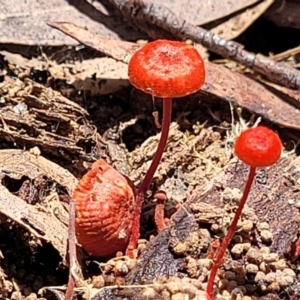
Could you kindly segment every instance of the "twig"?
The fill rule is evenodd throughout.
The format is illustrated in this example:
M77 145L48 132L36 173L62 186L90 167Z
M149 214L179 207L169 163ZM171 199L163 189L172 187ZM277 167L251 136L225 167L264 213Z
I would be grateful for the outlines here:
M184 40L188 39L201 44L209 50L222 56L233 60L245 66L246 66L263 75L271 81L282 85L288 87L296 89L300 89L300 72L284 63L279 63L269 58L243 50L243 46L233 41L229 41L200 27L195 26L178 17L166 7L141 0L108 0L117 8L118 8L125 17L130 17L140 29L146 31L149 36L157 39L159 34L161 38L172 35L175 38ZM151 23L154 27L149 26Z
M69 242L68 240L69 260L69 276L66 293L65 294L64 300L71 300L73 296L75 284L75 280L73 275L73 271L76 266L77 259L76 248L75 224L75 205L74 201L71 197L69 203L69 221L68 236Z

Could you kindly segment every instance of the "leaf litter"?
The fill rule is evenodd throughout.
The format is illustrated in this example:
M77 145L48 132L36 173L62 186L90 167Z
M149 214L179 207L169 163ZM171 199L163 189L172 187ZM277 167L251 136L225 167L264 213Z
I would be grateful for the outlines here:
M71 35L87 46L101 51L112 58L94 58L89 61L84 60L80 66L66 60L61 65L51 60L41 68L53 77L43 85L30 79L34 64L25 66L23 56L19 67L12 61L17 57L7 55L10 64L4 68L4 79L1 85L1 135L5 148L16 147L40 147L30 151L3 152L2 179L2 192L5 197L1 211L5 217L26 229L29 235L52 245L64 260L67 247L68 213L64 204L58 199L70 196L77 180L70 172L53 164L53 160L79 177L89 168L90 162L102 156L125 173L138 185L155 151L158 138L159 118L154 125L152 111L160 112L161 103L134 90L129 93L123 87L129 85L124 71L131 54L139 48L139 44L120 40L111 41L106 36L93 35L73 23L50 23L66 32L71 28ZM100 263L101 274L85 282L77 281L75 291L79 294L85 291L87 298L100 299L143 299L148 296L157 299L185 296L192 298L199 297L199 290L203 289L210 265L208 258L213 256L218 240L224 233L234 210L245 174L244 167L232 159L231 145L243 124L241 120L233 122L233 106L244 107L243 116L253 124L254 117L261 116L264 121L284 128L299 129L297 102L298 92L270 81L265 84L278 87L288 99L282 97L257 81L258 77L248 68L238 69L242 74L227 69L223 66L207 62L208 78L202 91L186 101L174 100L174 117L167 148L162 162L157 172L143 212L142 223L143 236L148 240L140 240L138 248L141 255L138 262L119 257ZM262 299L279 299L279 292L285 297L291 293L290 286L296 296L299 290L293 267L289 265L289 255L298 253L293 251L298 233L299 211L297 200L299 162L293 155L286 155L278 165L259 174L253 193L244 212L237 234L224 263L225 270L220 275L219 293L224 297L230 297L231 292L237 295L265 295ZM168 200L165 210L165 217L170 218L169 225L153 239L153 219L155 192L160 189L166 192ZM26 72L16 80L10 75L25 67ZM293 134L281 135L288 145ZM56 86L53 82L62 84L58 88L66 97L51 88ZM59 297L64 288L50 289ZM122 64L120 71L112 72L118 63ZM107 63L108 68L103 70L97 67ZM235 116L240 117L241 111L238 107ZM113 93L108 100L102 95ZM11 207L11 201L18 203L17 207ZM81 105L67 99L75 98ZM41 158L40 151L50 159ZM102 90L101 83L109 88ZM42 287L47 291L46 280ZM99 111L101 117L93 118ZM43 62L43 58L38 58L36 62ZM106 85L109 80L116 83Z

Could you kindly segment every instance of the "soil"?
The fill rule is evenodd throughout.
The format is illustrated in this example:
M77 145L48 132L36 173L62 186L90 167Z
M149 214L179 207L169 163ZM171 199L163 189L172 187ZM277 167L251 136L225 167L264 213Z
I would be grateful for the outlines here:
M15 149L13 153L2 152L1 176L2 184L11 194L10 201L25 201L13 211L14 202L1 206L0 233L0 296L9 299L62 299L68 279L68 266L66 256L67 236L57 237L59 232L66 232L68 219L67 204L62 201L70 192L96 159L103 158L139 186L155 151L159 136L161 116L161 102L128 86L108 95L98 95L78 89L62 80L52 78L46 68L41 68L44 56L53 57L63 53L60 61L75 69L80 60L101 57L97 52L89 49L45 48L42 55L37 55L36 47L18 47L10 45L0 45L2 51L21 54L32 66L11 64L4 55L0 55L0 150ZM203 95L173 100L172 124L167 147L143 206L138 261L121 256L108 260L91 257L81 252L83 280L76 283L76 299L200 299L199 290L204 290L212 258L218 246L218 240L223 237L233 215L247 175L247 168L235 159L232 147L235 138L243 128L244 122L251 127L259 116L244 109L241 114L233 109L228 102ZM299 132L281 127L263 118L260 123L273 127L280 134L285 146L284 157L276 166L259 171L256 182L220 272L217 285L218 299L296 299L300 298L298 232L300 216L298 199L300 163L297 152ZM272 23L261 18L237 40L256 53L281 52L299 44L299 30L279 29ZM165 217L170 219L166 229L158 233L154 223L155 192L165 190L168 200L165 206ZM43 162L33 159L41 155L48 160ZM276 40L270 35L275 29L277 33ZM58 211L58 216L54 221L53 214ZM72 174L63 173L62 168ZM211 60L219 58L212 55Z

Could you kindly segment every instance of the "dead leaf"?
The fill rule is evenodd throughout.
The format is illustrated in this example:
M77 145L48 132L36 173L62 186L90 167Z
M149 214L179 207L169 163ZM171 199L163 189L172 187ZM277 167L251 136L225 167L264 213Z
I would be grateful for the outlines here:
M82 61L82 62L71 65L66 64L54 65L48 69L53 78L64 80L68 84L72 85L76 90L85 91L90 91L92 95L103 95L110 94L123 88L129 86L127 71L127 64L120 61L117 61L112 58L104 57L102 58L96 58Z
M57 182L61 185L65 187L71 196L74 190L77 183L77 180L70 172L45 158L42 156L33 154L29 151L16 150L12 149L6 150L0 150L0 167L1 173L0 178L3 179L3 177L8 175L11 178L20 179L24 176L34 180L37 176L46 175L50 179Z
M24 0L20 1L12 0L2 0L0 3L0 43L6 43L32 45L47 45L51 46L64 45L77 45L75 41L60 33L53 30L46 25L48 21L55 20L60 21L71 21L75 20L80 26L92 29L97 33L107 38L118 39L122 38L135 40L143 36L138 30L128 24L128 27L124 26L124 21L120 18L114 17L110 17L107 11L103 5L99 6L97 11L91 4L86 1L78 1L54 0L50 2L46 1Z
M289 128L300 129L299 119L300 117L300 112L296 107L277 96L262 85L255 81L241 74L229 70L221 65L212 64L207 62L206 65L207 75L204 87L202 89L203 92L218 96L221 100L230 101L236 105L243 107L281 126ZM295 92L293 93L299 96L299 92Z
M225 39L231 40L237 37L247 29L257 19L273 4L275 0L267 0L259 3L254 6L243 11L230 18L229 20L222 23L216 27L212 28L211 31L212 33L216 34Z
M260 1L255 0L244 0L226 1L212 0L205 2L205 4L201 1L186 0L176 1L169 0L163 2L163 5L174 12L175 14L179 15L184 19L188 20L195 25L202 25L222 18L244 9ZM161 4L161 0L152 0L152 2L158 5Z
M0 213L6 216L25 228L35 236L51 244L58 252L64 260L67 249L67 236L68 238L67 224L65 224L55 215L55 211L59 211L63 219L68 219L68 214L57 197L48 197L42 201L34 205L28 203L19 197L11 193L7 188L0 184ZM33 181L40 176L43 176L65 188L69 195L72 195L74 188L77 183L77 179L70 173L56 164L38 155L33 154L28 151L16 150L0 150L0 176L3 183L4 177L19 180L25 177ZM40 191L41 194L46 191Z
M81 43L87 46L104 53L118 60L123 62L128 63L130 57L140 46L134 43L124 41L108 39L103 36L98 35L94 34L83 28L72 23L64 22L48 22L48 25L54 28L58 29L64 33L72 37Z

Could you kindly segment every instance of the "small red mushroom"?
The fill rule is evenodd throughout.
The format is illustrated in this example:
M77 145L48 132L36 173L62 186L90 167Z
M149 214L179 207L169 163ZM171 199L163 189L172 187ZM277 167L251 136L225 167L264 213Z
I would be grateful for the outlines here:
M138 190L137 196L133 230L128 250L135 249L139 234L139 227L141 208L144 196L152 180L166 146L171 119L172 103L172 98L183 97L198 91L204 83L205 75L204 63L202 58L196 49L192 46L182 42L166 40L156 40L145 45L134 54L129 62L128 69L129 80L133 86L153 96L162 98L163 102L163 116L161 137L155 154L152 162Z
M75 223L77 240L87 252L91 255L99 257L112 257L119 251L124 251L128 244L132 228L133 218L133 213L135 205L135 190L133 185L128 178L122 175L102 159L100 159L93 163L92 168L89 172L82 177L74 191L73 198L75 202L76 216Z
M263 126L257 126L259 127L246 129L237 138L234 145L235 152L238 158L246 164L250 166L250 170L244 191L234 217L226 235L223 240L221 245L218 251L212 267L208 281L206 292L208 300L213 299L213 290L214 280L226 250L233 237L236 227L238 221L245 203L248 197L251 186L254 179L257 167L266 167L274 164L279 160L282 149L282 145L279 137L275 132Z

